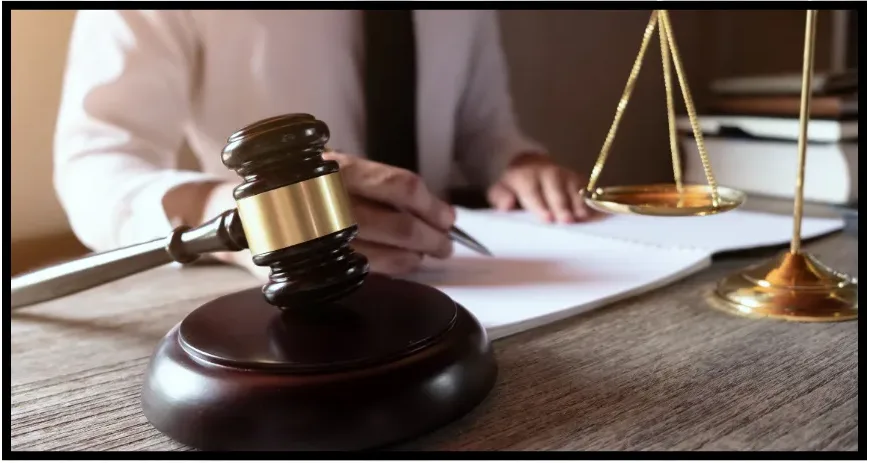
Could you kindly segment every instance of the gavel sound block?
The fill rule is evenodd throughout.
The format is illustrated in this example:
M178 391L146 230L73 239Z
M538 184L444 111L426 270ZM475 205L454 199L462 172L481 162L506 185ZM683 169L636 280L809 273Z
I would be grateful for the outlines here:
M329 133L326 124L309 115L295 114L259 121L230 136L222 160L244 180L234 191L237 207L194 230L181 230L168 239L166 248L176 261L185 262L204 252L250 249L256 265L271 267L269 281L264 286L220 297L195 309L160 342L147 368L141 400L145 416L154 427L177 441L203 450L355 450L381 447L424 433L466 414L487 396L498 372L487 336L478 321L465 309L435 288L370 272L366 258L353 250L352 241L357 232L337 163L322 159Z

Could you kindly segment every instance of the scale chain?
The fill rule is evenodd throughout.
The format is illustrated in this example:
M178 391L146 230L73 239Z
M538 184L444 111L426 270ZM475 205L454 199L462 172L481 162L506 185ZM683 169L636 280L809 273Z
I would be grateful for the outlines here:
M674 178L677 189L681 196L683 191L682 176L676 133L675 118L675 113L673 101L673 95L671 69L670 54L667 37L663 28L659 27L659 34L665 87L669 132L669 138L671 153ZM663 11L658 11L658 18L660 25L663 21Z
M685 77L681 60L679 56L678 48L672 32L672 28L667 10L661 10L662 18L662 26L667 37L670 47L676 72L678 78L692 129L702 162L705 175L711 190L712 204L714 208L719 207L719 199L718 188L706 151L693 102L690 92L687 80Z
M695 109L672 30L667 10L654 10L645 30L639 52L635 60L612 123L591 174L586 190L591 194L594 190L611 148L619 124L633 92L652 33L659 27L660 44L662 49L662 63L665 83L670 145L674 177L678 191L682 193L683 186L676 134L675 112L673 102L673 86L669 63L673 61L693 133L699 152L707 182L710 187L713 207L718 208L720 201L718 187L707 154Z
M652 34L655 30L658 18L657 12L654 11L652 14L644 33L639 53L636 58L632 68L621 98L618 104L616 114L606 137L598 158L593 168L587 188L587 192L592 192L602 171L617 130L634 88L642 65L642 62Z

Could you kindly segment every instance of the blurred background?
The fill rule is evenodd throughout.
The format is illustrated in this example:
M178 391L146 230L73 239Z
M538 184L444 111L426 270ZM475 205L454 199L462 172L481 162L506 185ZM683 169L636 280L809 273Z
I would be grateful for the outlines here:
M650 11L516 11L501 11L503 39L511 71L513 93L520 121L528 133L545 144L559 160L587 174L598 155L640 44ZM76 11L17 11L11 15L12 134L11 147L11 230L13 274L63 258L89 252L73 236L52 187L52 139L69 36ZM696 107L703 114L716 99L711 84L732 77L801 72L806 11L690 11L671 11L673 27ZM661 58L655 37L601 179L602 184L672 181ZM857 16L843 11L822 11L819 16L815 69L820 72L839 72L857 65ZM682 98L675 99L677 110L684 112ZM186 163L192 163L192 157L185 155Z

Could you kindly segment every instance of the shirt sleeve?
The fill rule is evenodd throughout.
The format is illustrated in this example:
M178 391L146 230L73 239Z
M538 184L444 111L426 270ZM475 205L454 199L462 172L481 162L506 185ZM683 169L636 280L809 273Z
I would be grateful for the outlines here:
M167 235L175 225L163 208L163 199L170 190L186 183L220 180L215 176L177 169L179 151L184 139L184 128L189 116L192 79L197 50L196 36L187 12L178 10L162 11L88 11L78 12L72 31L54 140L54 186L75 234L88 248L101 251Z
M510 92L507 64L502 45L497 12L485 11L479 17L470 66L469 76L459 110L459 118L457 126L457 142L456 159L465 176L476 186L487 187L496 182L506 167L515 156L529 152L545 154L546 150L542 145L525 135L518 126Z

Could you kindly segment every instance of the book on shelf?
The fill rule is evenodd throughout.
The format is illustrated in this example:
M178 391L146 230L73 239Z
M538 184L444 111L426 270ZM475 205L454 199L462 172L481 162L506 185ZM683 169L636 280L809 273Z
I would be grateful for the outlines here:
M705 137L704 141L709 160L718 184L756 195L792 199L795 195L798 153L797 143L746 138L736 139ZM804 186L804 201L840 205L856 200L860 196L858 144L852 143L811 144L807 146ZM681 137L681 144L685 153L684 178L687 183L707 184L702 162L693 136Z
M740 76L717 79L712 82L710 87L714 94L721 95L801 95L803 77L801 72L775 74ZM831 95L857 92L859 85L857 69L850 69L842 72L820 72L813 75L811 91L814 95Z
M699 115L697 119L702 133L706 136L737 136L789 141L797 141L800 133L800 120L796 117L784 117L726 114L728 115ZM856 120L810 119L807 128L807 138L810 143L836 143L846 141L857 140L860 134L860 122ZM677 130L688 133L692 133L690 122L685 116L677 118Z
M795 118L783 118L740 116L702 116L701 128L706 149L717 183L755 195L794 199L797 172L799 120ZM859 130L858 121L811 120L808 125L808 137L804 186L805 201L841 205L857 199L861 193L859 174L859 146L857 140ZM684 179L691 183L707 183L699 152L687 118L683 117L678 120L681 147L684 153Z
M710 114L725 115L775 117L788 117L799 118L802 103L800 95L766 95L758 96L736 95L717 95L712 98L709 108ZM857 94L850 94L846 95L832 95L814 96L810 102L810 118L844 120L856 119L859 113L859 103Z

